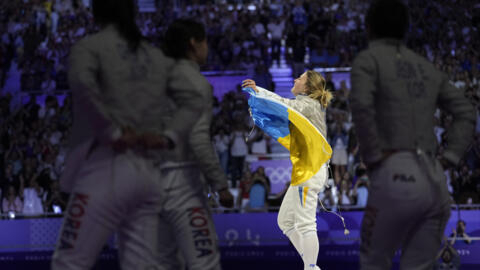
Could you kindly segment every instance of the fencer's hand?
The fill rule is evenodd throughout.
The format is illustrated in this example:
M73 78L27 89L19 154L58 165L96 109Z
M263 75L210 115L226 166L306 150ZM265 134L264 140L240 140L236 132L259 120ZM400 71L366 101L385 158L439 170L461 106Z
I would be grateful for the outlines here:
M256 89L256 85L255 81L254 81L250 79L247 79L242 82L242 88L246 88L249 87L253 89L254 91L258 93L259 92L257 88Z
M127 150L127 149L135 147L138 143L138 135L131 128L127 127L122 129L122 133L121 137L114 141L113 144L113 148L116 152L120 152L121 153Z
M221 206L228 208L232 208L234 205L234 198L230 191L228 189L224 189L224 190L219 191L219 202Z

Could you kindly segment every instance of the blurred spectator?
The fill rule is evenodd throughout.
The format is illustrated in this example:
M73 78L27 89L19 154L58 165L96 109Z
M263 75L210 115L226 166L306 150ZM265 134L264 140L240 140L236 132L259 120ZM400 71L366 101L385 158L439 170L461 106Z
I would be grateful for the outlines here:
M337 195L338 191L336 185L335 187L334 181L331 177L328 181L328 185L323 192L319 194L319 199L321 203L322 204L327 207L335 208L338 202L338 198Z
M353 170L354 166L358 166L363 164L360 162L360 158L358 154L359 148L358 142L356 136L355 130L354 128L350 128L348 135L349 140L348 143L349 143L347 148L348 152L348 158L347 171L353 173Z
M6 163L4 171L1 176L1 186L2 190L6 190L7 186L14 185L12 186L19 187L20 185L20 178L17 176L13 174L13 165L10 163Z
M21 213L23 209L23 203L20 198L17 194L15 187L13 185L9 185L6 190L7 191L5 195L3 196L2 205L2 209L3 213L7 213L12 212L17 213Z
M267 211L268 206L267 203L268 195L270 192L270 182L269 178L265 174L264 167L260 167L253 173L252 177L251 184L249 188L249 200L245 210L248 212L262 212Z
M284 35L285 23L286 22L279 17L275 17L267 26L268 30L270 31L271 37L271 47L272 59L276 61L277 65L281 62L280 61L281 41Z
M256 17L255 16L253 24L252 33L253 37L257 38L265 34L266 32L266 30L262 22Z
M56 34L58 25L59 17L59 15L55 8L56 7L52 7L52 9L50 13L50 18L51 22L50 24L51 28L51 32L52 34Z
M45 197L45 202L44 204L46 213L47 212L61 213L65 210L67 203L67 201L60 191L59 185L58 181L52 181L50 185L50 191L47 191L47 193Z
M43 188L39 185L37 181L38 175L34 175L31 179L25 181L28 181L28 185L24 187L24 181L21 182L20 192L23 196L23 201L24 201L22 213L26 215L35 215L44 214L44 209L43 204L41 198L44 192Z
M49 95L53 95L55 90L56 90L56 82L52 79L50 74L46 72L45 77L45 78L41 85L41 91L46 94Z
M305 70L304 58L306 52L304 40L297 39L294 42L292 53L293 66L292 67L293 71L292 72L293 77L299 77Z
M368 177L366 168L363 166L358 166L356 170L356 179L352 194L352 197L356 203L355 202L355 206L360 207L366 207L368 196L369 179Z
M19 172L22 170L23 166L23 152L19 150L16 144L16 139L12 144L12 146L5 155L5 159L12 165L12 173L14 176L18 176Z
M270 139L262 130L258 129L256 129L256 133L249 139L249 143L251 144L251 153L254 154L265 154L270 153L270 147L269 143Z
M226 174L228 171L228 148L230 141L229 137L225 134L225 130L223 129L219 129L217 133L213 138L213 142L215 146L215 150L217 151L218 156L220 160L220 164L225 172Z
M270 194L271 186L271 182L269 178L266 174L265 172L265 168L262 166L261 166L257 168L252 177L253 184L254 183L257 181L259 181L263 183L266 187L267 193L267 195Z
M25 104L24 109L27 114L28 119L31 121L33 121L37 119L38 117L38 111L40 110L40 106L37 104L36 99L34 95L30 95L29 100L27 104Z
M58 107L58 102L54 96L48 95L45 101L45 106L41 107L39 111L38 112L38 116L40 119L47 120L47 121L54 116L55 116L57 107Z
M268 70L267 66L264 64L258 64L255 69L255 73L252 79L259 85L267 89L273 89L272 91L274 91L274 85L272 79L272 77Z
M334 178L337 184L339 183L340 177L344 175L346 171L346 167L348 160L347 145L348 147L348 135L343 128L343 126L339 121L335 126L335 130L332 134L332 143L331 143L333 151L331 162L334 167Z
M225 130L223 129L219 129L217 134L213 137L215 148L219 157L220 163L222 167L226 174L228 173L228 169L229 155L228 151L229 149L229 137L225 134Z
M248 153L248 147L245 141L248 135L243 125L238 123L234 128L230 136L230 145L231 163L232 187L235 188L238 180L242 179L244 167L245 158Z
M340 84L340 89L336 90L335 94L335 98L332 103L331 108L335 108L335 109L340 111L343 113L347 114L349 110L348 105L348 95L350 91L347 87L346 84L345 80L342 80ZM335 88L335 87L331 85L328 87L332 87Z
M325 76L326 84L326 89L328 89L332 92L336 92L336 90L335 86L333 82L332 75L331 73L326 73L326 78Z
M239 193L238 193L236 205L243 211L247 205L249 201L250 195L250 188L252 184L252 174L248 169L244 174L240 182L239 187Z
M443 248L440 251L437 256L436 261L435 270L459 270L460 268L460 257L457 251L453 246L455 242L455 235L454 238L449 242L445 238L445 243Z
M295 5L292 11L292 18L293 24L298 25L306 25L307 23L307 15L306 11L303 6L303 1L301 0L296 0L295 3Z
M472 241L472 240L468 234L466 232L466 225L465 221L461 220L457 220L457 225L455 229L453 229L452 234L449 236L452 237L455 239L458 238L463 238L463 240L466 244L470 244ZM452 246L454 242L453 240L452 244Z
M464 204L477 204L480 202L477 190L477 184L472 176L472 172L468 168L467 164L463 164L459 167L461 168L459 172L454 174L455 178L455 185L457 186L458 194L457 203Z
M349 187L349 182L346 180L342 180L340 183L340 187L338 197L338 205L347 206L352 205L353 203L353 193L351 189Z

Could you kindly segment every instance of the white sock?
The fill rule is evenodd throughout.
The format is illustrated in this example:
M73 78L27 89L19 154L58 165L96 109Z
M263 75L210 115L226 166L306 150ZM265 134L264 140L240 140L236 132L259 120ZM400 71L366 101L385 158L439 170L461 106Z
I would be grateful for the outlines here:
M302 246L303 248L302 238L299 232L294 228L293 228L286 232L286 235L292 243L300 256L302 256L301 257L303 261L303 251Z
M302 235L301 239L302 238L301 242L303 243L302 248L303 252L304 268L306 270L311 270L318 269L316 265L318 256L319 248L319 243L317 233L316 231L309 231Z

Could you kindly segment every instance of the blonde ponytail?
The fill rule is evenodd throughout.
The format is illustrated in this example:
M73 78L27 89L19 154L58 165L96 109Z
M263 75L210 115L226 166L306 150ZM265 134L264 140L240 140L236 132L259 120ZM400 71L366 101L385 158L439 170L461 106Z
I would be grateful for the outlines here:
M329 106L330 102L333 98L333 94L325 88L326 82L323 76L315 71L309 70L305 73L307 73L307 80L305 84L308 96L319 101L324 108L326 108Z

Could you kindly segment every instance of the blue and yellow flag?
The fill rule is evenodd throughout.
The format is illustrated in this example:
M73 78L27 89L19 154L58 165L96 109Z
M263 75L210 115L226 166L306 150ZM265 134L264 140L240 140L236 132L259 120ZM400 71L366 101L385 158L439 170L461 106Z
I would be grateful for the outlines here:
M244 88L250 95L248 102L250 107L251 114L255 124L271 137L276 140L290 151L290 157L292 164L292 174L291 185L298 185L308 180L312 177L319 171L323 164L329 160L332 154L332 150L326 139L312 123L300 113L287 105L270 98L258 95L252 88Z

